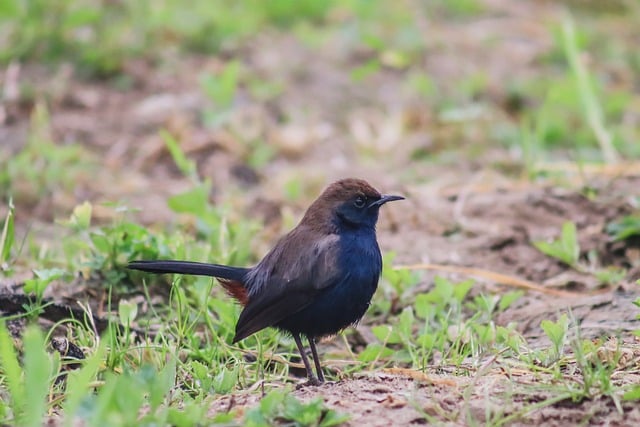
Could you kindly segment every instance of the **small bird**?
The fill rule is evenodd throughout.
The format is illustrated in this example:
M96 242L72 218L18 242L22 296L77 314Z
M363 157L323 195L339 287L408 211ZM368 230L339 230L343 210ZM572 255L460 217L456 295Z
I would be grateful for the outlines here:
M395 195L382 195L363 179L347 178L329 185L307 210L299 224L279 241L258 264L250 268L174 260L136 261L129 263L128 268L154 273L172 273L211 276L216 277L229 295L237 300L243 307L237 323L233 344L267 327L274 327L292 335L305 367L309 384L318 385L325 381L316 347L316 339L335 334L359 321L369 306L382 270L382 257L376 238L375 228L381 206L387 202L405 199ZM307 337L317 375L315 376L303 347L301 335Z

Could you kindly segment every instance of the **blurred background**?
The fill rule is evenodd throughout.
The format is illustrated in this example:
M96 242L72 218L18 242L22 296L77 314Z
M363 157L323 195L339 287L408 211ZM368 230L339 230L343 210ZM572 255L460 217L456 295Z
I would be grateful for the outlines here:
M413 196L409 210L419 218L430 208L428 197L454 194L470 185L488 188L510 188L543 184L586 187L591 179L628 174L640 156L640 3L632 1L401 0L396 2L285 0L262 1L174 0L6 0L0 7L0 198L17 206L17 225L35 227L69 215L73 207L87 199L94 204L94 219L108 221L115 215L114 204L140 209L135 218L145 224L171 222L197 196L227 207L230 214L251 218L277 232L292 225L303 207L331 180L348 175L366 178L383 191L404 191ZM166 198L188 193L184 198L167 203Z

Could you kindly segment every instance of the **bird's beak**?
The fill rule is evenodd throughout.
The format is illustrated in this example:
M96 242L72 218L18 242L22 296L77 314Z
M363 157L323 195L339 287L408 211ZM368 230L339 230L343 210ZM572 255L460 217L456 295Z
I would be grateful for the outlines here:
M400 200L404 200L405 198L401 196L395 195L382 195L382 197L376 201L372 203L371 203L370 207L376 206L380 206L388 202L393 201Z

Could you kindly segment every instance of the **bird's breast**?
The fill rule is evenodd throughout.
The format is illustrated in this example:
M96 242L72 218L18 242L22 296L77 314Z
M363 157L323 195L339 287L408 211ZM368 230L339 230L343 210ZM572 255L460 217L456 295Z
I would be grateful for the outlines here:
M374 233L355 233L351 235L341 236L339 247L339 252L338 261L342 270L348 272L351 276L353 281L358 282L362 281L367 282L372 278L376 278L376 284L382 269L382 259L378 244Z

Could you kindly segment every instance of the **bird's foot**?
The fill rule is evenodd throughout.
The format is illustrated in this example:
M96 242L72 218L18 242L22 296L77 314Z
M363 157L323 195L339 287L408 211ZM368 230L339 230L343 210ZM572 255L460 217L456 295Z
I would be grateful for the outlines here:
M322 381L315 377L310 377L306 382L298 384L295 389L300 389L305 388L311 386L320 386L324 384L324 381Z

